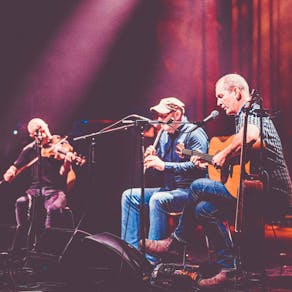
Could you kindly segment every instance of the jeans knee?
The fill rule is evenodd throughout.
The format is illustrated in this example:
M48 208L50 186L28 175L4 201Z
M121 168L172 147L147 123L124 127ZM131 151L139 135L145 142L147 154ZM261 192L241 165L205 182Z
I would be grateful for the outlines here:
M127 190L123 192L122 194L121 203L123 207L127 202L128 204L131 200L131 192L130 194L129 190Z
M165 199L162 193L154 193L151 197L149 203L149 209L153 209L162 208L166 203Z
M193 181L191 185L190 186L189 200L192 200L194 202L199 201L200 197L200 194L203 193L204 188L203 185L204 184L203 179L198 179L194 181Z
M200 191L205 184L206 180L205 178L200 178L195 180L191 183L190 188L190 189L192 192L196 192Z
M140 205L141 201L141 197L139 193L130 189L125 191L124 191L122 195L121 204L122 209L131 207L136 208L138 209Z
M157 209L159 207L161 207L161 205L159 201L159 200L151 198L149 202L149 208L150 210Z

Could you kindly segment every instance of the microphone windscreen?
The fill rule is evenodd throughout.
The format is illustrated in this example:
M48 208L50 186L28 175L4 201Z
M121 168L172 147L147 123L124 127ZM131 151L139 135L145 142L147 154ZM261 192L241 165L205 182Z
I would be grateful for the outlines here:
M214 119L219 116L219 112L217 110L213 110L211 113L212 118Z

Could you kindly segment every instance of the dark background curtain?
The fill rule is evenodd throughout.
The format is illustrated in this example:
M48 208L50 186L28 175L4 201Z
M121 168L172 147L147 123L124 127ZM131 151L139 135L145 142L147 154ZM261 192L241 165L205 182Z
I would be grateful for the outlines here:
M1 102L0 116L1 148L0 167L2 173L12 163L21 147L27 143L26 124L33 117L43 117L49 124L53 133L68 134L71 138L88 133L93 133L114 121L133 113L150 117L149 107L165 96L177 96L186 102L188 118L193 121L201 120L216 108L215 83L223 74L236 72L244 76L252 88L259 90L263 99L264 108L271 111L283 142L284 152L291 173L292 167L291 93L291 26L292 1L268 0L180 0L129 0L69 1L58 0L54 1L0 1L0 32L1 36L0 59L1 84L0 88ZM95 232L106 230L119 232L120 198L123 190L133 185L139 186L139 136L133 129L97 136L95 140L96 165L76 169L78 181L70 200L75 211L80 217L84 211L86 215L82 228ZM14 223L14 201L20 195L27 183L27 173L24 173L11 184L0 185L1 198L0 223ZM218 120L210 122L205 126L209 136L233 134L233 119L221 113ZM77 151L89 156L91 140L84 140L73 143ZM145 143L150 143L152 138L146 138Z

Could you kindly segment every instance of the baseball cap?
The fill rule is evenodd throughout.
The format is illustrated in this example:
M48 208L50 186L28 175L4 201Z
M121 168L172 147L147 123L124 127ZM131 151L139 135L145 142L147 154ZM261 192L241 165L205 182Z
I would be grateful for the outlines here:
M150 108L151 111L156 111L157 113L164 114L170 113L172 111L179 109L181 109L184 114L184 112L185 104L177 98L175 97L165 97L167 98L162 98L158 104Z

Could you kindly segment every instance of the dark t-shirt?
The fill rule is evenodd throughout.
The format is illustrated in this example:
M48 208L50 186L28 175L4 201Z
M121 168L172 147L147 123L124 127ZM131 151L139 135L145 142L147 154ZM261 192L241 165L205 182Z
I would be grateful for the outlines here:
M35 162L35 163L30 166L31 176L31 183L30 188L38 188L43 187L53 189L58 189L65 190L66 184L66 176L61 176L59 173L60 168L64 161L49 157L42 157ZM39 152L40 150L38 145L34 141L24 147L16 160L13 165L18 169L24 166L37 157L39 157ZM45 147L49 146L49 144L44 146Z

